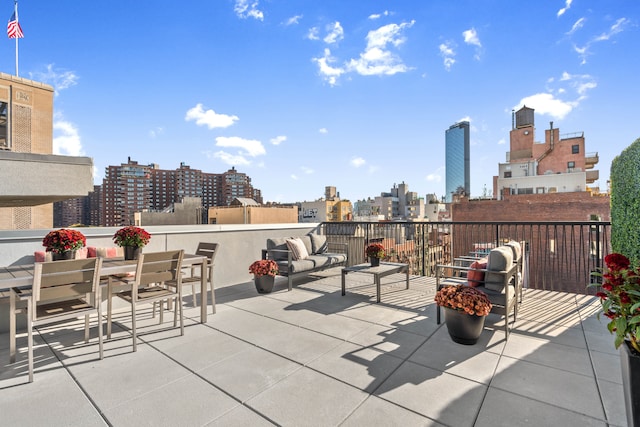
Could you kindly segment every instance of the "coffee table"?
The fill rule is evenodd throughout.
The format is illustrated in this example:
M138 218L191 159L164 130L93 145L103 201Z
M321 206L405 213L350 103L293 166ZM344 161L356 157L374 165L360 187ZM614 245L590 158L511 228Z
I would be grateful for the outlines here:
M360 264L343 268L341 280L342 288L342 295L346 295L346 275L351 272L373 274L376 287L377 300L378 304L381 300L380 295L381 291L380 278L393 274L405 271L406 275L406 289L409 289L409 271L408 264L387 262L381 262L379 266L373 267L369 264Z

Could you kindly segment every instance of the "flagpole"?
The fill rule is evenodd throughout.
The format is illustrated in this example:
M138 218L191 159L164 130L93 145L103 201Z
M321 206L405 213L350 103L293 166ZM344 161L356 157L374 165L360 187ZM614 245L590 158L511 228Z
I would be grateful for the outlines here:
M18 41L19 37L15 37L15 61L16 73L16 77L19 77L18 56ZM19 24L18 16L17 5L17 0L15 0L14 5L14 10L16 18L16 20Z

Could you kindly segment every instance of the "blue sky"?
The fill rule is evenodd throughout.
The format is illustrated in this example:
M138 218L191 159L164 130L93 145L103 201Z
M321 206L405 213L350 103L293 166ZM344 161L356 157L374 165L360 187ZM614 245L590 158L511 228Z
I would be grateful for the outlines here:
M96 168L96 183L101 183L105 167L126 162L128 156L142 164L157 163L164 169L177 169L181 162L206 172L221 173L233 167L249 175L266 201L291 202L322 198L325 186L336 186L342 197L354 201L376 196L402 181L421 196L431 193L445 195L444 131L459 120L471 121L471 196L492 190L492 178L507 155L512 110L525 104L536 109L536 140L542 141L551 120L561 133L585 132L587 152L599 152L600 187L605 190L612 159L640 136L638 113L640 54L640 3L636 0L549 0L525 3L490 0L370 0L213 0L125 2L65 0L49 1L20 0L19 18L25 37L19 40L19 75L55 86L54 149L58 153L93 157ZM6 38L0 47L2 73L15 74L15 42ZM14 1L2 0L7 21L11 15Z

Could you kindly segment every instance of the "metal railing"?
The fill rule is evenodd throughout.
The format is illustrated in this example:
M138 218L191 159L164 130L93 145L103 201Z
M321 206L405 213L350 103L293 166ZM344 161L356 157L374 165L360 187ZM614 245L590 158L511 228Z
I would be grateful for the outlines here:
M610 243L610 222L589 221L585 222L361 222L321 223L320 228L330 241L348 244L349 265L353 265L365 262L364 249L369 242L380 242L386 247L389 261L408 263L412 275L434 276L436 264L448 264L454 258L472 253L488 253L490 249L511 240L525 243L525 285L530 288L579 293L593 293L593 289L586 289L591 280L591 273L602 267L604 256L611 252Z

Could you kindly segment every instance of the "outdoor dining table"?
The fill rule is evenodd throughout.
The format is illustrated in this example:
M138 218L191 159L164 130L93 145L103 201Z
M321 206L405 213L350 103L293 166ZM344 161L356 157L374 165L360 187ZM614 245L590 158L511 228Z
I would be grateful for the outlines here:
M8 290L14 287L28 287L32 286L33 280L34 264L26 264L4 267L0 267L0 296L8 295ZM184 267L200 266L201 288L201 323L206 323L207 319L207 310L208 300L207 296L208 266L208 257L206 256L191 254L184 254L182 265ZM104 258L101 270L101 276L106 277L112 275L124 274L135 272L137 260L125 260L121 258Z

